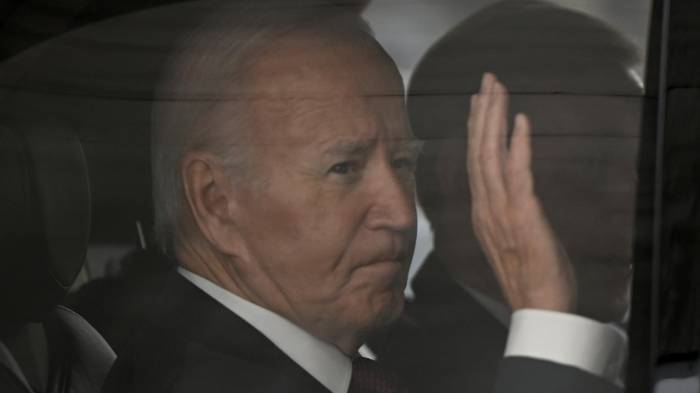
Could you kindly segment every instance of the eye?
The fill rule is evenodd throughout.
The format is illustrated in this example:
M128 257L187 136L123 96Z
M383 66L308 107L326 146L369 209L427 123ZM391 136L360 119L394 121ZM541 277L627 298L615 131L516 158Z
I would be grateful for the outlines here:
M341 175L345 175L357 172L359 168L359 164L354 161L347 161L335 164L329 169L329 173Z
M399 170L403 170L411 172L414 172L416 168L416 160L412 158L408 157L400 157L393 160L392 164L393 168Z

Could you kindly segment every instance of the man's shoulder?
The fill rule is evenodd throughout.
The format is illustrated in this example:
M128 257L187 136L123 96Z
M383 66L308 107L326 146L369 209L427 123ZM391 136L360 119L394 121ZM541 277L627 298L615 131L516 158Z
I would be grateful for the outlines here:
M216 365L224 363L235 364L240 361L237 351L229 351L228 357L223 346L216 346L216 333L207 328L215 318L218 325L231 323L228 315L216 312L216 304L212 304L193 287L174 272L167 272L158 280L162 287L153 296L148 314L135 325L105 384L105 392L150 392L173 391L173 387L187 385L188 381L204 383L221 379L215 377L218 371Z
M174 273L163 281L163 289L154 303L154 310L133 333L131 339L115 364L104 386L104 393L131 392L137 393L178 392L229 392L233 389L248 392L323 392L316 381L280 351L263 335L246 322L178 274Z
M151 361L157 360L169 363L194 356L222 357L233 356L248 352L254 348L264 346L266 338L246 322L184 278L175 269L164 272L156 281L161 287L150 294L148 311L132 329L128 343L120 354L118 362L124 359L135 361L142 358Z
M254 349L247 345L232 346L228 337L221 337L222 346L216 348L206 341L189 339L186 335L176 334L167 331L153 328L150 332L134 342L124 356L120 357L111 372L105 384L104 393L130 392L135 393L148 393L169 392L196 393L203 392L214 393L235 391L280 393L285 392L309 392L328 393L324 388L302 369L275 348L259 347ZM237 332L231 332L231 336L235 336Z
M175 334L164 329L150 328L150 331L133 341L131 345L116 362L105 384L105 392L150 392L230 392L232 384L246 391L258 391L254 388L273 374L266 367L274 368L268 362L256 361L256 354L237 351L229 352L196 340L188 340L186 336Z

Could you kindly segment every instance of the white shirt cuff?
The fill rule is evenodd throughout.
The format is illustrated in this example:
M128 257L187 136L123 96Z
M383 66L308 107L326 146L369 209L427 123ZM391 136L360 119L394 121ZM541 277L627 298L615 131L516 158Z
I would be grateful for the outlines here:
M618 384L627 351L627 336L621 329L586 318L572 314L544 310L522 309L513 313L504 357L517 356L535 358L578 368Z

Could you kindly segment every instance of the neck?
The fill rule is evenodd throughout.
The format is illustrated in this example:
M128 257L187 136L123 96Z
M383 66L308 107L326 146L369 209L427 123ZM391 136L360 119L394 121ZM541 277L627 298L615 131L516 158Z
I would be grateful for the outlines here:
M214 251L207 247L200 247L190 244L185 244L176 248L176 257L180 266L204 278L231 293L268 310L279 313L249 291L243 282L235 272L235 268L233 264L226 261L226 257Z
M345 332L339 333L330 328L326 328L322 326L311 326L303 323L303 318L298 318L284 296L277 296L278 299L282 299L278 304L266 302L254 292L249 289L245 282L239 279L233 262L227 262L225 257L198 247L184 245L176 249L176 256L180 266L210 281L220 287L248 301L277 314L293 323L321 340L333 345L349 357L354 356L359 348L364 342L366 335L355 332Z
M348 334L325 338L319 336L315 336L324 341L328 342L336 347L348 357L353 358L357 353L359 349L364 343L366 338L366 334L361 334L354 332Z

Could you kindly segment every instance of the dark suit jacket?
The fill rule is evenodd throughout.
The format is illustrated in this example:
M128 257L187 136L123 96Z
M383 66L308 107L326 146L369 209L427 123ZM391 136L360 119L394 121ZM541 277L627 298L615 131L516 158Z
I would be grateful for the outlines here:
M258 331L172 270L162 282L162 289L152 298L153 311L136 330L120 355L104 386L103 393L148 393L171 392L204 393L228 392L304 393L329 392L325 388L283 353ZM496 392L614 392L611 386L599 379L572 368L529 359L511 358L499 364L500 353L469 347L469 343L479 343L479 337L466 337L469 333L459 326L469 319L460 319L450 330L453 334L437 338L428 336L420 324L407 326L405 333L389 334L385 352L381 352L387 365L400 371L412 392L485 392L482 382L471 382L472 378L490 382L496 379ZM453 340L457 340L455 347L458 356L444 357ZM451 320L451 315L430 314L444 321ZM402 332L405 317L393 332ZM435 352L429 344L437 342L441 349ZM478 373L484 373L489 376L483 379Z
M153 300L154 308L126 345L105 383L103 393L148 393L171 392L205 393L226 392L246 392L256 393L293 392L328 393L327 389L289 358L264 336L243 320L174 271L168 273L161 290Z
M439 260L431 254L413 281L415 299L407 304L402 317L390 327L373 338L370 343L384 366L399 375L411 388L411 393L435 392L446 393L471 393L496 391L539 392L607 392L616 390L613 386L600 379L574 368L526 358L503 358L508 329L450 277Z

